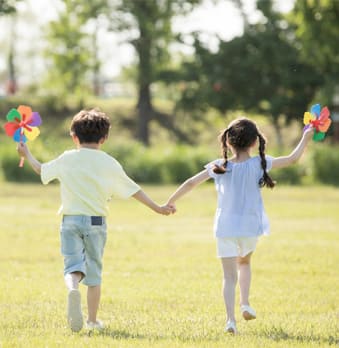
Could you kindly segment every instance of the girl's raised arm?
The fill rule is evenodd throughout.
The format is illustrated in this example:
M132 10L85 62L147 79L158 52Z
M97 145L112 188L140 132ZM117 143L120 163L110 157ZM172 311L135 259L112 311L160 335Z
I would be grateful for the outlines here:
M272 161L272 169L275 168L280 168L288 166L298 161L304 152L307 145L309 141L312 137L314 130L313 128L309 128L304 132L302 137L300 141L294 150L288 155L275 158Z
M170 197L167 203L167 205L172 205L180 198L184 195L189 192L195 187L204 182L208 180L210 177L208 173L208 169L202 171L194 176L188 179L181 185L179 187Z

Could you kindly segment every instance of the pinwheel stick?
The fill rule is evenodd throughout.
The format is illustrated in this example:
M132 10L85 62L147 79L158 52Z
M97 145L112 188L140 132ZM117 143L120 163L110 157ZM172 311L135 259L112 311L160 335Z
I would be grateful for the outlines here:
M25 158L23 157L20 158L19 166L21 169L24 165L24 162ZM23 129L22 127L20 134L20 143L22 143L23 136L24 132L23 134Z
M21 169L24 165L24 162L25 158L23 157L20 158L19 166Z

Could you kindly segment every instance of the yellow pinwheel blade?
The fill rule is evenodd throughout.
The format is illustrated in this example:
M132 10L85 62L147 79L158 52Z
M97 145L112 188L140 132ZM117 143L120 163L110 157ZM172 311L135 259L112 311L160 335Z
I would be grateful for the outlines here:
M310 112L305 112L304 115L304 125L308 125L312 119L313 121L314 119L314 118Z
M40 133L40 131L38 127L31 127L31 131L30 131L26 129L24 129L24 133L28 140L34 140Z

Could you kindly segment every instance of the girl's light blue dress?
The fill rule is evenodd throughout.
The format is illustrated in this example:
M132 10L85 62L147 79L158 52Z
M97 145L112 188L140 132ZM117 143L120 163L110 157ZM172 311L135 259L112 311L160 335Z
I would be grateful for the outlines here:
M261 160L259 156L254 156L245 161L238 163L228 161L225 174L217 174L213 172L213 168L214 164L222 165L224 159L218 159L207 164L205 167L208 171L210 177L214 179L217 193L217 207L214 222L214 233L216 237L251 237L258 236L262 234L269 234L269 222L264 208L259 181L263 175L263 171L261 165ZM266 155L267 165L267 172L272 168L272 157Z

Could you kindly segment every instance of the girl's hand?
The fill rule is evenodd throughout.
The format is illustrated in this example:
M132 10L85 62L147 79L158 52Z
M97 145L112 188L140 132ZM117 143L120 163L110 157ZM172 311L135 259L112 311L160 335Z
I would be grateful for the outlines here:
M308 142L312 137L314 132L314 128L311 126L305 130L303 136Z
M167 215L174 214L176 211L175 206L171 205L161 205L163 206L159 206L159 208L157 210L158 213L163 215Z

